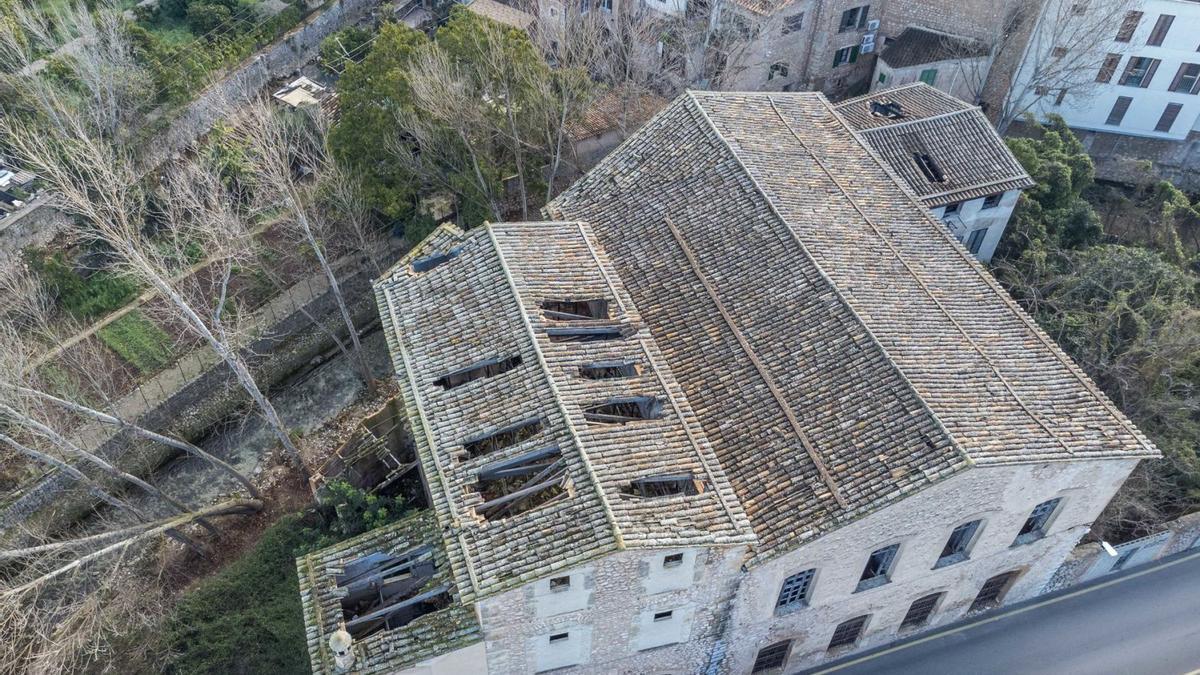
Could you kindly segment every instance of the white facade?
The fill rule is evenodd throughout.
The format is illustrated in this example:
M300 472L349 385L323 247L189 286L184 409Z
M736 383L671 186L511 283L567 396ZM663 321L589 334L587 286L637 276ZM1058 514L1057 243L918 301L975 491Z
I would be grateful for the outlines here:
M874 92L921 81L965 101L973 102L982 89L990 64L990 56L946 60L900 68L894 68L881 58L877 59L870 90Z
M1002 237L1008 222L1019 199L1020 190L1011 190L1001 194L998 200L994 197L973 199L956 204L932 208L934 216L944 221L951 231L976 258L983 262L990 261Z
M1144 0L1133 5L1130 11L1142 13L1128 42L1117 40L1121 22L1111 26L1111 39L1099 47L1092 60L1097 64L1093 78L1077 92L1052 90L1039 92L1030 91L1029 96L1038 96L1032 110L1043 118L1048 114L1060 114L1071 127L1103 132L1182 141L1192 130L1200 130L1200 72L1192 79L1187 73L1200 70L1200 3L1184 0ZM1034 61L1047 56L1034 52L1051 48L1047 41L1034 39L1018 77L1017 92L1022 90L1021 81L1027 82ZM1138 78L1139 67L1127 77L1133 59L1149 59L1136 63L1150 69L1146 76ZM1046 10L1041 21L1050 21L1056 12ZM1160 21L1169 21L1166 17L1173 17L1163 36ZM1100 65L1106 54L1111 56L1108 65ZM1177 109L1171 122L1168 108ZM1067 0L1051 0L1050 6ZM1161 45L1147 44L1161 39Z

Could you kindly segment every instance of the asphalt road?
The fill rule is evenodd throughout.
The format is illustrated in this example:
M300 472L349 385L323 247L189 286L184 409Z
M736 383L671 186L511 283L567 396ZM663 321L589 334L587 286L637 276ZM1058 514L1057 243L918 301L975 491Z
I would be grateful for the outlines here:
M952 624L940 630L839 661L808 672L844 675L892 674L949 675L1003 674L1172 675L1200 672L1200 550L1194 549L1167 559L1132 569L968 621Z

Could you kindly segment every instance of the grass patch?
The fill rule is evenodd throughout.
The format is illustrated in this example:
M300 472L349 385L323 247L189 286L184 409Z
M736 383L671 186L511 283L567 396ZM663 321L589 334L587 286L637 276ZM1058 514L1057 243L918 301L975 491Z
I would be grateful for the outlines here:
M311 673L294 559L306 541L300 516L285 517L265 531L255 548L184 595L168 620L164 636L172 653L166 672L182 675L218 673Z
M62 309L78 319L97 319L126 305L137 296L139 288L132 279L104 270L96 271L85 278L66 261L62 253L49 254L43 250L32 250L28 256L28 262L40 279L55 296Z
M172 341L169 335L142 314L135 310L121 317L98 331L98 336L102 342L143 373L157 372L170 363L172 359Z

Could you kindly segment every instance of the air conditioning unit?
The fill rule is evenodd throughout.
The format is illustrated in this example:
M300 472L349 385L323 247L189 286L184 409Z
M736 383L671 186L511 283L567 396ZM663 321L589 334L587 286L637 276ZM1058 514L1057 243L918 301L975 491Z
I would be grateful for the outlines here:
M875 43L864 43L860 48L860 54L869 54L875 52Z
M880 26L880 19L874 19L867 22L867 30L871 32L877 31Z

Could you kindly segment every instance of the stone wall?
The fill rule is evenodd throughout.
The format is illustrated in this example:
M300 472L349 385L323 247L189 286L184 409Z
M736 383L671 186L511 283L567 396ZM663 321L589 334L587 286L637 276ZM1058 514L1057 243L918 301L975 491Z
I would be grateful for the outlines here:
M1075 129L1076 133L1096 163L1096 178L1129 184L1137 184L1151 178L1168 180L1182 190L1200 193L1200 131L1193 131L1183 141L1150 138Z
M1059 567L1043 589L1044 593L1060 590L1082 582L1092 580L1116 571L1107 567L1107 563L1115 563L1122 553L1128 551L1136 555L1122 570L1169 556L1193 548L1200 547L1200 511L1179 518L1165 525L1160 533L1134 541L1116 545L1118 556L1110 556L1099 543L1089 543L1077 547ZM1129 551L1139 548L1142 544L1144 549Z
M785 673L829 659L826 649L837 624L858 616L870 615L862 638L849 652L879 646L901 637L898 628L913 600L935 593L944 593L926 629L962 619L981 586L992 576L1015 570L1021 574L1003 599L1006 604L1036 596L1090 526L1135 465L1135 460L1108 460L973 468L951 477L904 500L825 535L814 542L750 569L738 592L733 618L728 665L731 673L748 673L760 649L787 640L792 641ZM893 543L900 545L888 584L854 592L870 552ZM808 604L777 617L775 605L784 578L814 567L816 571ZM1012 546L1015 537L1034 506L1056 496L1063 500L1046 536L1029 544ZM976 519L983 521L965 561L933 569L953 528Z
M25 209L0 222L0 268L18 257L23 249L32 246L44 246L71 222L71 218L48 203L48 197L42 197L29 204Z

